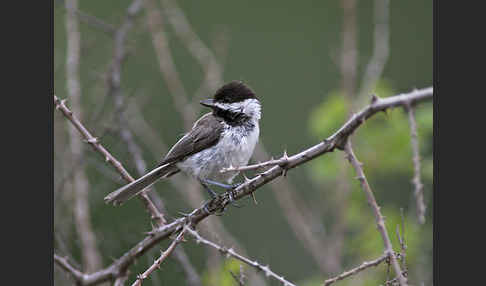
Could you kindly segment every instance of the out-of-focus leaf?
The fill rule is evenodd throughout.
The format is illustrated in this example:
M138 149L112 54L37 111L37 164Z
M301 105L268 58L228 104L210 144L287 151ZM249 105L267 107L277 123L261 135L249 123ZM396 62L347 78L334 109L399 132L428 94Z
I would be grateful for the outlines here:
M337 130L337 128L345 122L347 113L347 105L342 92L337 90L331 92L320 105L315 108L312 112L310 116L310 131L312 135L320 139L324 138L331 135L333 131Z
M238 274L240 270L240 266L241 262L233 258L228 258L230 259L226 259L219 269L213 272L205 271L202 276L202 280L204 285L213 286L213 285L224 286L232 286L236 285L236 282L232 276L230 271L234 273L234 274Z

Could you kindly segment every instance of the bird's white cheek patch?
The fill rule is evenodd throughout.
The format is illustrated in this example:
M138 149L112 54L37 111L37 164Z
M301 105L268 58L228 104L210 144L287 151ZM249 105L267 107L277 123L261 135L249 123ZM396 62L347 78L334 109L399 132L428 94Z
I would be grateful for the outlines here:
M258 121L260 119L261 115L261 106L257 99L248 99L243 102L243 112L249 116L251 117L255 117Z

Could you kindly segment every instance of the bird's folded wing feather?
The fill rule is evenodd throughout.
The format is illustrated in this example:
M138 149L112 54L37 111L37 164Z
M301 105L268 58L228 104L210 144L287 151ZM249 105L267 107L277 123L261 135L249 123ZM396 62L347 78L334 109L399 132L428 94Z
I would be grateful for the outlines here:
M174 145L162 161L160 162L159 166L169 163L180 161L186 157L210 147L216 144L222 133L224 128L222 121L223 120L216 117L211 113L207 113L198 120L194 125L191 131L189 132Z

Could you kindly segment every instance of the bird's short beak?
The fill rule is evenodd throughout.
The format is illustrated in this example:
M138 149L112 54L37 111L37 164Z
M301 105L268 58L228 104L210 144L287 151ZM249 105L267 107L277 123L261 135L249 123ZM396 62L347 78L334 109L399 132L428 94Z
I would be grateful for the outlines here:
M214 107L214 100L212 99L206 99L201 101L200 100L200 104L207 107Z

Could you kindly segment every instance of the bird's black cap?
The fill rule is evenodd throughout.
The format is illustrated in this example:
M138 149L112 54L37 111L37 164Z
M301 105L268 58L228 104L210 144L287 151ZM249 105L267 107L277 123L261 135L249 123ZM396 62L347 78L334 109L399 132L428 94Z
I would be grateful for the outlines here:
M247 99L256 99L255 93L253 91L250 87L241 81L235 81L237 80L229 82L216 91L214 98L214 102L226 103L230 103L239 102L243 101Z

